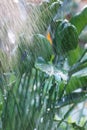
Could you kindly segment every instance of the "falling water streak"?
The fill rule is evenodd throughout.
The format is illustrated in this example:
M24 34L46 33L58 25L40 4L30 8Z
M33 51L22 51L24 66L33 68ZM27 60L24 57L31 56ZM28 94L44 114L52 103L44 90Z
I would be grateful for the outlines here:
M29 37L36 31L34 30L39 30L36 28L38 28L35 24L36 21L34 20L38 17L39 13L39 12L36 8L34 12L35 5L33 3L32 5L32 0L7 0L9 1L4 0L0 0L0 48L5 52L10 55L13 54L14 51L17 45L17 41L16 43L18 37L21 33L25 33L29 40ZM38 1L41 2L40 0ZM36 2L38 2L37 0Z

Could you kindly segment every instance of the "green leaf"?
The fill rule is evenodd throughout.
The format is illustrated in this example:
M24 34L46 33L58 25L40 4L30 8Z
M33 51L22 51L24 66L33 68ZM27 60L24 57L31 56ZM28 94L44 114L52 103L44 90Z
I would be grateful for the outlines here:
M81 117L79 125L82 126L84 126L85 122L86 124L87 118L87 117Z
M79 77L75 76L74 77L72 76L66 88L66 93L71 93L71 92L80 88L82 88L86 86L87 82L87 76L83 77Z
M82 69L79 71L73 74L73 76L80 77L86 77L87 75L87 67L83 69Z
M3 110L4 101L3 96L1 89L0 90L0 118Z
M57 103L56 108L63 108L61 107L68 105L77 103L75 104L77 104L84 101L85 99L86 101L87 96L87 92L83 92L85 91L81 92L73 92L62 97L60 101Z
M82 50L79 46L79 44L75 50L68 51L70 52L67 54L67 56L69 65L71 66L76 63L76 62L80 57L82 53Z
M80 12L71 18L70 21L74 26L75 24L75 26L77 29L79 35L83 29L84 29L87 24L87 6L83 8L84 9L80 11L82 12Z
M61 68L57 68L56 66L52 64L40 63L36 62L35 67L43 72L44 72L50 76L54 76L56 81L62 82L60 81L62 80L67 81L68 75L67 76L67 71Z

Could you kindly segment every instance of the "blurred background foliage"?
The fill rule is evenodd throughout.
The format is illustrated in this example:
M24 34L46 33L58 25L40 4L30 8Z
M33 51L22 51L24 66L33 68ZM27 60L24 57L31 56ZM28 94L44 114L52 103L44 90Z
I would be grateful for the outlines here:
M87 21L87 16L84 15L87 14L87 8L82 13L82 6L86 5L86 0L83 1L67 0L32 1L16 0L13 3L9 0L10 8L4 1L0 3L4 3L5 7L9 13L11 9L16 11L17 20L15 16L11 11L11 20L8 13L6 16L7 20L2 17L2 21L0 24L1 29L0 38L0 130L85 130L87 127L87 99L87 54L86 35L87 27L86 29ZM53 47L50 43L46 37L48 33L51 33L51 25L53 21L53 25L56 20L62 20L66 19L76 26L78 32L78 36L79 44L75 49L70 51L66 54L62 55L55 54ZM77 11L80 15L80 21L78 18ZM18 17L20 13L22 17ZM6 8L6 4L8 8Z

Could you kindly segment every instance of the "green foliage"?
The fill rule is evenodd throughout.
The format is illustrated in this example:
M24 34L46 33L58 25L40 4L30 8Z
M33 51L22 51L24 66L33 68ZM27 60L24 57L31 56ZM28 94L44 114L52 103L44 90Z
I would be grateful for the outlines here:
M63 20L59 25L56 30L54 34L54 44L53 42L54 46L54 47L57 53L63 53L61 54L65 53L63 54L70 52L68 51L73 50L77 48L78 42L78 36L76 27L70 23L66 20Z
M52 47L49 42L45 37L46 36L44 36L40 34L36 34L32 36L29 42L27 41L25 37L20 37L20 43L18 49L18 53L17 51L18 55L17 60L18 64L17 64L19 72L23 74L24 73L29 71L33 68L31 67L34 67L35 62L37 59L37 57L41 57L46 61L50 61L51 57L52 53L53 55L53 51ZM21 66L20 64L21 62Z
M0 116L1 116L3 108L4 98L3 100L2 90L0 90Z
M76 15L72 17L70 21L66 21L63 19L55 21L53 15L51 18L52 22L46 21L46 18L48 18L48 13L47 15L42 13L43 18L39 17L43 21L44 17L46 22L50 24L51 30L52 42L53 40L52 46L48 41L45 36L42 35L43 31L39 34L33 35L28 41L25 36L19 37L19 42L16 55L15 57L15 61L13 61L14 66L13 66L12 70L5 70L1 69L0 80L0 115L1 121L2 123L1 130L52 130L56 129L63 130L69 129L74 130L85 130L87 123L87 119L80 112L79 117L75 122L72 117L72 113L78 105L78 103L85 101L87 98L87 92L86 88L87 82L87 50L81 49L78 43L79 39L78 36L87 23L85 21L86 13L85 15L86 7L83 11L79 13L82 15ZM45 4L43 8L48 7L53 8L57 1L51 1ZM55 47L59 53L55 53L54 49L55 42L54 37L58 43ZM80 23L82 19L84 22L84 26ZM80 88L80 92L76 91ZM80 21L78 20L81 16ZM42 27L39 25L41 30ZM66 55L63 54L66 52ZM45 27L47 26L43 26L43 28ZM72 22L75 21L77 22ZM41 20L40 23L41 25Z
M42 34L46 33L48 27L50 22L51 22L57 12L61 5L61 4L60 0L54 0L54 3L53 1L45 2L47 1L42 2L42 4L36 7L35 10L38 14L37 18L36 19L36 23L35 23L37 26L39 31L38 32Z
M78 34L80 34L83 29L84 29L87 24L87 7L86 7L82 10L80 11L82 12L80 12L70 19L70 21L74 26L75 24L75 26L77 29L78 30Z

